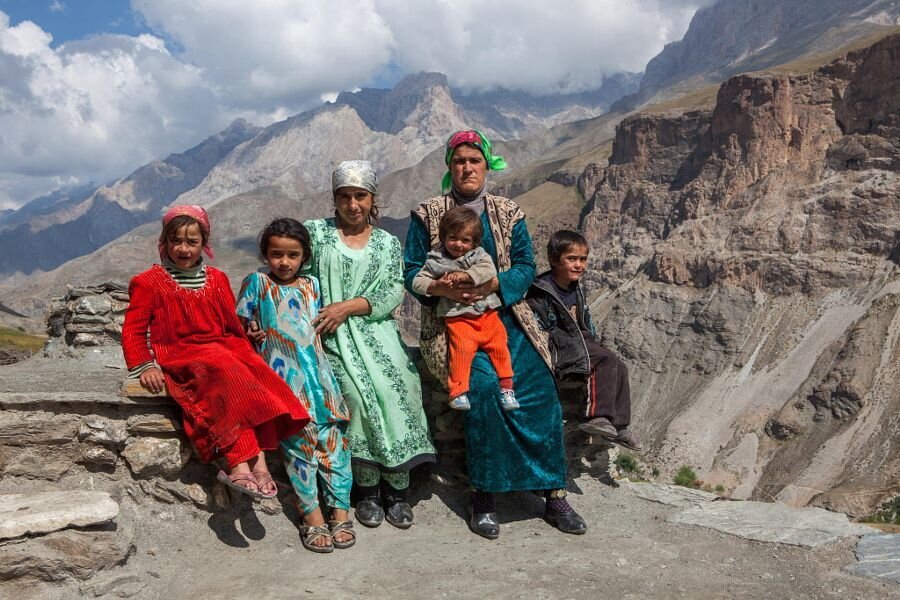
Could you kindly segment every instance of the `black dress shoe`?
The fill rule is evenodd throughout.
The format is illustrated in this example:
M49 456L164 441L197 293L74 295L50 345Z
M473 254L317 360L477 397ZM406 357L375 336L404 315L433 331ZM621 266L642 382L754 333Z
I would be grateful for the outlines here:
M358 501L355 508L355 517L358 522L368 527L377 527L384 521L385 514L380 502L380 498L365 498Z
M496 512L478 513L473 512L470 504L470 517L469 524L472 531L477 534L488 539L497 539L500 534L500 530Z
M414 520L412 508L406 501L398 501L387 505L385 512L385 518L387 522L396 527L402 529L409 529L413 524Z
M567 512L559 512L547 507L544 518L548 523L565 533L580 535L585 533L587 529L586 523L580 515L575 511Z

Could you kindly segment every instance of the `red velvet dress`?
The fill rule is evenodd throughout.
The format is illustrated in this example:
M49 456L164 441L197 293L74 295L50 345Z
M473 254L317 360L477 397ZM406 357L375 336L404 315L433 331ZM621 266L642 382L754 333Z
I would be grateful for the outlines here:
M261 450L276 449L280 440L298 433L309 422L309 416L291 390L254 350L245 336L235 311L235 299L226 275L215 268L206 267L206 285L198 290L179 286L161 265L156 265L132 279L129 287L130 303L126 312L122 335L123 352L129 369L155 359L163 372L168 392L183 410L184 430L202 459L207 462L221 456L246 430L254 430Z

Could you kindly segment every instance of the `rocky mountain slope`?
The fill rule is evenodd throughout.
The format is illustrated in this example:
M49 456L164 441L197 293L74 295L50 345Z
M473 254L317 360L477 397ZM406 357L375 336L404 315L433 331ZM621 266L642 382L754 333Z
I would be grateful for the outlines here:
M720 0L714 4L697 10L682 40L668 44L663 51L648 63L637 94L626 97L616 104L614 110L625 110L706 85L718 83L735 74L766 69L792 61L836 50L853 41L900 25L900 4L892 0L769 0Z
M84 189L39 199L8 215L0 223L0 275L48 271L72 259L89 253L137 226L159 217L160 211L182 193L196 186L220 160L239 144L255 135L259 129L242 120L238 120L226 129L183 153L171 155L165 159L153 161L113 184L84 193Z
M432 72L408 76L392 89L368 89L340 94L336 101L261 130L241 120L191 150L145 165L127 177L108 186L64 190L0 215L0 274L9 286L36 271L48 271L71 259L86 255L137 226L157 219L162 208L177 200L210 205L224 198L247 194L277 196L285 201L301 202L328 187L331 169L342 160L364 156L374 161L383 174L413 166L442 144L451 131L468 126L478 127L504 139L539 133L546 127L602 114L614 100L637 89L639 74L623 73L607 77L597 91L541 97L502 89L470 95L450 88L444 75Z
M723 83L714 109L676 114L642 114L624 120L617 131L609 166L589 165L578 183L589 202L581 225L591 242L595 271L589 283L597 291L592 307L606 342L617 349L631 366L636 396L636 422L648 439L653 458L671 472L683 464L699 468L702 480L728 487L735 497L776 499L798 505L811 503L861 516L900 491L900 191L900 38L897 34L806 75L740 75Z

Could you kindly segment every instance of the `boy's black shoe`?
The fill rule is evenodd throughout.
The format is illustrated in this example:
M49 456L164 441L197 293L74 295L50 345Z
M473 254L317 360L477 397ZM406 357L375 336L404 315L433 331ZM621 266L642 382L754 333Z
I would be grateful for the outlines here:
M592 436L597 436L614 442L619 433L614 425L605 417L596 417L579 425L580 430Z
M624 428L618 432L616 436L611 441L632 451L639 452L643 450L643 447L638 437L629 428Z

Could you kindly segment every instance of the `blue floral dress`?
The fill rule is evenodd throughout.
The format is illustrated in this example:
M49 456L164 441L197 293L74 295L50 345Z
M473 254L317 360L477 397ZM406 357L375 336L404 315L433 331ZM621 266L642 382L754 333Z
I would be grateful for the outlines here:
M245 278L237 302L237 315L245 319L255 321L266 334L266 339L258 350L267 363L289 386L312 419L303 432L281 441L286 468L292 484L300 500L300 506L306 515L317 507L320 487L329 507L347 510L352 482L349 446L345 433L350 416L312 321L321 309L321 297L318 280L313 277L300 277L294 286L279 285L264 273L254 273Z

